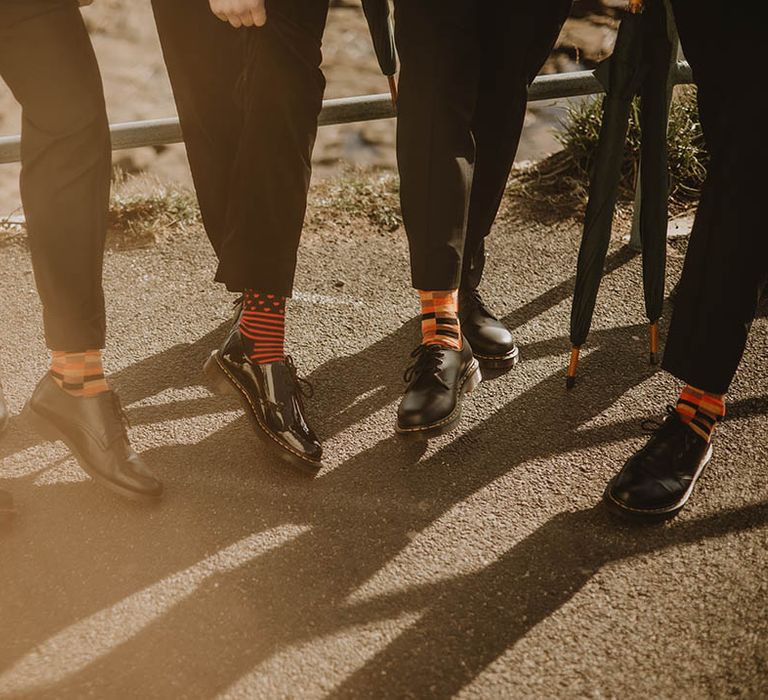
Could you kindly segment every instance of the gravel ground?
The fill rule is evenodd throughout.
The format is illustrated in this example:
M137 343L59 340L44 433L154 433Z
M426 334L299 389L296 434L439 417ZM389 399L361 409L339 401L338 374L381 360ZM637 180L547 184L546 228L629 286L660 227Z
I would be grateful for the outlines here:
M132 440L168 486L164 503L152 509L122 502L86 480L60 444L41 443L17 416L0 444L0 483L15 492L21 515L0 536L0 697L70 698L349 697L765 697L768 693L768 550L768 420L768 318L759 318L730 400L730 419L718 432L715 457L687 510L672 524L634 529L614 522L598 503L605 482L643 438L640 422L674 397L676 382L647 364L638 260L614 241L578 388L566 394L567 327L579 230L577 222L536 221L509 200L491 242L485 296L516 331L524 360L514 372L484 382L468 400L459 430L423 445L402 442L392 431L403 369L417 340L416 303L409 289L404 236L353 223L310 233L303 244L296 298L289 310L290 350L317 390L310 412L326 446L327 464L315 481L298 477L268 457L233 401L213 396L202 386L201 363L222 338L231 299L210 283L214 261L200 229L164 235L149 249L110 250L105 267L110 319L109 367L130 419ZM46 364L27 249L8 241L0 252L0 369L12 409L17 413ZM680 271L681 251L670 248L670 286Z

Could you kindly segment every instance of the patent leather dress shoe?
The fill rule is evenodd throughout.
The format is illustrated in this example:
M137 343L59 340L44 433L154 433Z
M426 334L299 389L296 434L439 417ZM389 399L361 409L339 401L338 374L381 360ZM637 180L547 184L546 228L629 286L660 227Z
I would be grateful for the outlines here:
M315 475L322 466L322 445L306 421L303 398L312 396L312 385L298 377L292 360L289 356L283 361L261 364L252 364L243 351L239 331L236 322L221 349L212 353L205 364L204 371L212 388L219 393L236 394L256 432L278 457L310 475Z
M459 315L462 332L469 342L472 348L474 356L479 362L482 369L508 369L516 365L519 360L519 350L515 343L511 332L499 319L488 310L477 290L460 290L459 297Z
M648 443L628 460L620 471L609 483L604 494L604 501L611 511L625 517L637 520L654 521L665 520L675 516L684 506L690 497L697 481L712 456L712 446L682 422L674 408L669 407L667 418L662 424L654 423L655 429Z
M116 393L110 391L91 397L74 397L59 387L49 373L45 375L36 387L23 412L23 416L45 439L64 442L75 457L83 470L96 481L119 495L136 500L158 500L163 492L162 482L155 478L143 461L131 448L126 429L127 421Z
M428 438L445 433L453 429L460 421L463 395L472 391L482 379L478 361L474 357L470 344L464 339L462 350L459 351L439 345L420 345L411 355L416 361L405 370L404 379L408 384L398 409L396 431L405 437Z
M3 392L2 384L0 384L0 435L4 432L8 425L10 417L9 411L6 404Z

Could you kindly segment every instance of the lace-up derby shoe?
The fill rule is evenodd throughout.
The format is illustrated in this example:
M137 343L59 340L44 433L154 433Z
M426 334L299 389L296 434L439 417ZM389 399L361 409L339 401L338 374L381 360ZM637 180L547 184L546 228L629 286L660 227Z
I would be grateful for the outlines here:
M478 361L474 357L470 344L464 338L462 350L458 351L441 345L420 345L411 355L416 361L405 371L404 378L408 385L398 409L396 431L405 437L425 439L451 431L460 421L463 395L472 391L482 379Z
M624 517L637 520L654 521L664 520L674 517L687 503L701 474L712 456L712 446L682 422L674 408L669 407L667 417L663 424L655 424L655 429L646 445L631 457L616 476L610 481L604 494L604 501L611 511Z
M482 369L509 369L516 365L519 360L519 350L515 343L511 332L485 305L480 294L477 290L460 290L459 299L459 315L462 332L471 345L475 357L478 361Z
M257 434L261 437L277 456L308 475L315 475L322 468L322 445L306 421L303 397L311 397L313 392L310 384L299 377L290 356L283 361L261 364L252 363L244 353L236 320L221 349L212 353L205 364L204 371L212 389L218 393L236 395Z
M48 373L38 384L23 411L23 416L45 439L64 442L75 457L83 470L96 481L122 496L138 500L156 500L163 494L163 485L153 475L143 461L131 448L126 428L127 420L116 394L110 391L91 397L74 397L59 387Z

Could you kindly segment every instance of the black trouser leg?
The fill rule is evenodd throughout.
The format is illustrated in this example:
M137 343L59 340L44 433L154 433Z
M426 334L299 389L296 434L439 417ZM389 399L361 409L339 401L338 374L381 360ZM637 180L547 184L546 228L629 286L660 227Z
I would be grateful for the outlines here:
M673 5L683 48L692 67L697 85L701 122L711 159L688 249L666 346L663 367L678 378L705 391L722 394L727 391L742 357L750 327L755 315L760 292L768 279L768 232L762 217L762 197L760 179L754 176L754 164L763 162L768 154L764 139L746 125L743 108L732 95L749 95L751 86L744 67L757 59L760 28L746 15L739 13L737 9L699 3L692 0L675 0Z
M397 0L395 7L396 38L401 63L399 86L397 148L402 213L410 248L412 282L415 288L426 290L456 289L459 285L475 155L475 146L471 131L479 83L480 48L477 3L470 0Z
M546 2L478 3L473 0L433 0L416 3L400 0L396 5L397 40L402 64L401 69L398 132L398 156L403 214L411 251L412 282L419 289L449 289L458 287L462 276L479 281L484 257L482 243L495 217L518 144L524 118L528 84L546 58L571 4L565 0L550 0Z
M485 263L485 237L489 234L498 212L518 147L525 117L528 87L550 54L571 7L571 0L539 0L535 2L514 3L517 11L512 11L502 3L486 4L481 15L482 40L481 79L472 131L476 146L476 158L471 193L460 287L473 290L479 286ZM518 41L510 41L510 37L518 37Z
M233 29L213 16L206 0L187 0L182 8L176 0L152 0L206 229L220 260L216 278L233 291L251 288L287 295L291 293L311 171L311 157L325 82L320 70L322 38L329 0L286 0L269 4L266 27Z
M103 348L105 338L105 318L102 285L102 267L110 182L111 153L107 118L100 75L92 47L75 0L27 0L23 3L0 3L0 73L23 108L21 191L36 282L43 306L46 342L51 349L70 351Z

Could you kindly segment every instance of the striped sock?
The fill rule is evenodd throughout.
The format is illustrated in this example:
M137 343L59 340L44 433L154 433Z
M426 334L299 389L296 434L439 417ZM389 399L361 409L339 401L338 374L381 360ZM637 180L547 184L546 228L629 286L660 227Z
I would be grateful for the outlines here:
M87 350L79 352L52 351L50 374L60 388L75 397L92 397L110 390L104 376L101 350Z
M676 406L677 411L681 418L682 422L686 424L701 437L708 442L710 441L716 425L725 415L724 396L705 392L687 384L681 393Z
M422 343L426 345L442 345L459 351L462 347L462 339L458 311L458 290L436 291L428 291L418 290L421 303L422 314L421 319Z
M278 295L259 292L247 288L243 293L243 308L240 319L240 330L247 355L252 362L258 364L264 364L279 361L285 358L284 345L286 297Z

